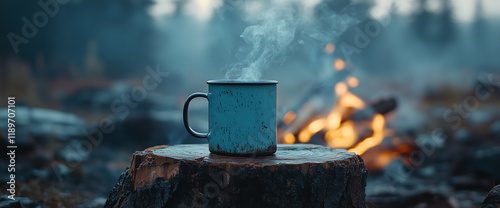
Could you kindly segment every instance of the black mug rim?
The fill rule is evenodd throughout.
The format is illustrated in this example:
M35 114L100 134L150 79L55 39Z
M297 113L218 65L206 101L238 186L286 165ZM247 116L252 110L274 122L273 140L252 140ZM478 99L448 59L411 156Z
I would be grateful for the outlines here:
M278 81L274 80L257 80L247 81L235 80L222 79L218 80L211 80L207 81L207 84L212 85L273 85L278 84Z

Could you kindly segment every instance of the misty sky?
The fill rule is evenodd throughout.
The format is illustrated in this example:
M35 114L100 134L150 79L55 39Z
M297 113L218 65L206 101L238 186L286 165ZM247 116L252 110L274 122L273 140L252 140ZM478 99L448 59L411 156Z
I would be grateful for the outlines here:
M456 19L462 21L467 22L472 21L475 14L475 8L477 0L450 0L453 4L454 9L454 15ZM487 17L500 18L500 0L482 0L483 6L484 16ZM418 0L396 0L401 2L401 5L398 11L402 14L408 14L412 13L414 9L416 9L419 2ZM376 0L376 5L372 10L385 9L389 8L394 0ZM442 8L440 4L441 0L428 0L427 8L432 11L438 11Z
M216 10L223 4L224 0L212 0L208 1L204 0L190 0L186 9L182 12L193 16L200 20L205 21L211 18L215 14L214 10ZM454 8L454 15L457 20L465 22L472 21L475 14L475 7L477 0L451 0ZM418 6L419 0L375 0L376 7L374 6L372 11L381 10L389 8L393 1L398 1L402 3L398 11L401 14L411 14ZM156 4L150 9L150 13L155 17L167 16L173 14L176 9L175 6L174 1L170 0L155 0ZM500 0L482 0L483 6L484 16L491 18L500 18ZM427 7L430 11L438 11L441 9L440 0L428 0ZM317 0L308 0L303 2L309 6L313 6L321 1ZM360 1L364 1L362 0L353 0L353 2Z

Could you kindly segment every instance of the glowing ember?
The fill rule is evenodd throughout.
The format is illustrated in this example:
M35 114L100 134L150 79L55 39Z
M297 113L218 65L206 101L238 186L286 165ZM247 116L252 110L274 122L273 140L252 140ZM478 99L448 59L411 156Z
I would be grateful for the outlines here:
M292 133L288 132L287 131L284 135L284 136L283 140L285 144L291 144L295 143L295 139L296 140L294 135Z
M347 93L348 89L347 85L343 82L338 82L340 83L337 83L335 87L335 91L337 95L345 95L343 94Z
M365 154L367 156L363 159L365 160L366 167L372 170L379 170L385 167L391 163L393 161L399 157L399 153L391 150L378 150L378 151Z
M301 131L298 136L298 141L302 143L306 143L310 141L312 134L312 133L307 130L309 129L305 129Z
M291 111L287 112L283 118L282 122L286 125L290 124L295 118L296 116L295 112Z
M413 151L413 147L412 149L409 145L406 144L402 144L404 145L400 145L396 147L396 150L401 153L404 153L409 154Z
M347 93L343 95L340 100L339 103L340 106L350 107L354 108L359 109L363 108L365 105L363 101L361 99L354 95L350 93Z
M326 45L325 50L326 53L330 54L334 52L335 48L334 44L330 43Z
M356 77L348 76L346 80L349 86L355 88L353 87L357 87L359 84L359 82L357 78Z
M345 68L345 62L341 59L336 59L334 62L334 68L338 71L339 71Z
M387 166L388 165L398 156L398 153L396 152L383 152L385 153L378 154L376 157L375 163L372 165L376 166L376 169L380 169Z

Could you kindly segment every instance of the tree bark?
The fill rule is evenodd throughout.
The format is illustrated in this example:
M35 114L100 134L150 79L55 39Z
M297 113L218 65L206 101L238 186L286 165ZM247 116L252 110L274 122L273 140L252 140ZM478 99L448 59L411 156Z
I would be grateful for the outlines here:
M500 207L500 185L496 185L498 186L493 187L488 194L482 204L481 208L496 208Z
M133 154L130 167L122 173L117 184L112 190L105 207L365 207L366 170L362 158L353 153L349 153L342 149L332 149L328 147L307 144L279 145L275 155L262 157L236 157L210 154L207 145L189 145L161 146L139 151Z

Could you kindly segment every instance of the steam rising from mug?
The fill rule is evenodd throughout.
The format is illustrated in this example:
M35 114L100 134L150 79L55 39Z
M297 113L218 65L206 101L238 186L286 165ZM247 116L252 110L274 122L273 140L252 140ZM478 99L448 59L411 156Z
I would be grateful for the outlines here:
M230 65L225 76L226 79L234 79L242 81L252 81L260 79L262 75L262 71L268 68L271 63L283 63L287 52L297 44L304 44L303 38L308 38L318 40L325 44L332 41L342 34L346 29L359 21L351 14L323 13L329 15L322 17L311 17L316 6L321 7L327 7L324 5L316 5L318 2L312 4L307 1L291 1L269 0L259 6L253 5L241 5L245 7L254 7L254 9L246 9L247 11L245 20L252 25L246 28L240 36L245 41L246 45L239 48L236 54L237 62Z
M258 13L254 17L250 17L248 21L257 22L258 24L247 27L241 35L241 36L250 47L251 48L240 48L236 56L243 61L241 61L232 65L226 74L226 79L236 79L245 81L254 80L258 80L261 76L262 70L268 67L271 62L280 56L284 54L294 38L298 23L297 20L297 15L293 15L293 8L289 6L279 7L275 6L274 7L261 8L265 10Z

